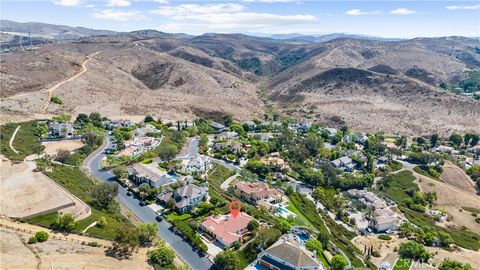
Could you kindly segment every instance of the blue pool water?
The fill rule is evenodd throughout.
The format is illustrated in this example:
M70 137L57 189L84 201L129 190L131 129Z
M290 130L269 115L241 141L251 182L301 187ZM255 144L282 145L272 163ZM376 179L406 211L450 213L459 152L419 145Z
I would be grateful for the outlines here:
M279 209L278 207L278 212L282 217L287 218L291 216L294 217L296 217L296 214L292 212L286 208L284 207L280 207Z

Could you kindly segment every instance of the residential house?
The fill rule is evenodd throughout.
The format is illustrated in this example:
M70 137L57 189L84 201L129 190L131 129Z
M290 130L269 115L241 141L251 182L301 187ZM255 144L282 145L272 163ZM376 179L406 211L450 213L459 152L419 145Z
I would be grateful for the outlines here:
M252 138L257 139L262 142L267 142L274 138L274 134L269 132L267 133L248 133L249 138L250 137L254 137Z
M376 163L376 167L379 168L385 168L387 166L389 159L386 157L382 156L382 157L377 158Z
M240 212L235 218L231 215L219 216L209 216L201 223L201 227L204 232L211 236L221 244L225 247L229 247L235 243L241 238L248 233L247 225L251 221L255 219L244 212Z
M240 142L236 141L227 141L225 142L217 142L213 145L213 149L218 151L219 150L224 150L224 149L231 153L240 153L240 152L242 149L242 145Z
M329 138L331 138L335 136L336 136L336 135L338 131L337 129L333 128L321 128L320 130L319 128L319 133L322 133L320 134L326 133Z
M273 152L275 153L271 153L268 157L262 157L260 160L261 163L267 166L276 168L283 171L289 169L290 167L286 161L279 156L281 155L277 152Z
M128 120L120 120L118 121L105 121L104 123L107 129L111 130L115 128L116 127L132 127L135 125L132 121Z
M144 152L149 151L153 149L157 146L158 146L160 142L158 139L151 137L135 137L131 140L129 140L124 142L125 148L118 153L117 156L121 157L122 156L134 156Z
M451 153L454 149L453 147L441 145L435 148L436 153L437 152L444 153Z
M351 158L345 156L334 160L329 163L334 167L343 171L344 172L351 172L354 170L355 166L355 164Z
M138 128L133 131L133 137L144 137L149 133L156 133L161 131L156 128L156 127L150 124L146 124L145 126L141 127Z
M197 172L202 173L206 172L211 164L211 158L207 156L201 155L197 155L197 156L189 160L187 163L183 164L180 171L186 173L192 173Z
M48 137L51 138L69 138L74 137L75 133L74 128L72 123L68 122L58 122L54 121L52 122L51 122L47 125L48 129Z
M222 132L226 129L225 125L221 124L217 122L213 122L213 120L210 124L210 128L211 127L217 132Z
M163 194L158 196L159 201L165 204L172 198L175 202L175 208L178 212L182 213L189 210L193 209L195 207L201 202L205 200L207 196L207 192L206 188L200 187L193 184L189 184L177 189L172 192Z
M144 183L148 183L152 187L167 186L178 180L178 176L170 174L165 171L160 169L157 164L153 163L151 164L147 164L137 163L133 167L129 169L131 179L138 185Z
M231 131L229 132L226 131L219 134L215 135L215 139L218 140L226 140L237 139L239 138L239 134L238 133L234 131Z
M385 208L381 209L376 209L374 213L374 217L371 223L371 227L373 227L374 228L376 232L384 232L388 230L397 230L401 224L401 219L398 218L396 213L391 210L388 208Z
M283 236L275 243L265 250L260 253L256 261L256 265L260 265L262 269L289 270L324 270L322 264L318 261L315 253L308 250L305 247L294 235L289 234Z
M267 209L271 209L274 205L279 203L283 201L284 199L282 194L276 190L268 186L267 184L259 182L248 182L240 181L235 184L235 196L249 203L256 205L264 205Z

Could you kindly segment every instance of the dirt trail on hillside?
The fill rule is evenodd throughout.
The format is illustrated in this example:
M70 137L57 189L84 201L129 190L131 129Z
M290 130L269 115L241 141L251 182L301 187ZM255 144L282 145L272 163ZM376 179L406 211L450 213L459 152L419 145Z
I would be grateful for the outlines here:
M9 142L9 146L13 152L14 151L18 156L19 154L19 153L13 146L13 142L15 137L17 133L20 128L20 124L15 130L11 137Z
M100 53L100 51L98 51L94 53L87 56L87 59L82 62L80 72L69 78L61 81L50 87L44 92L48 94L48 96L46 102L42 110L42 112L46 112L49 106L50 102L50 100L54 91L59 87L65 83L69 82L76 79L76 78L80 76L88 70L87 66L86 65L92 58Z

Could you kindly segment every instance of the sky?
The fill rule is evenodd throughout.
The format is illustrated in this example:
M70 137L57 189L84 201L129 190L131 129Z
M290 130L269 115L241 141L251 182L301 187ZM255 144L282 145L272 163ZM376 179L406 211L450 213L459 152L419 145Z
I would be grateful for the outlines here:
M279 0L195 1L155 0L20 0L1 0L0 18L22 22L39 22L120 31L130 31L144 29L153 29L165 32L199 35L205 33L285 34L292 33L319 35L333 33L357 34L390 38L401 38L455 36L480 37L480 1L434 1L430 0L404 1L399 0L365 1Z

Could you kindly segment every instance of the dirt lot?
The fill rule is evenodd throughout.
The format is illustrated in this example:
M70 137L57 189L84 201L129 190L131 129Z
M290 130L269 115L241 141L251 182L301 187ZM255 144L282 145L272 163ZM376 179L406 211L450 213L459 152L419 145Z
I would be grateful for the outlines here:
M368 236L358 236L352 239L352 243L356 246L362 251L363 251L366 245L368 249L372 245L374 250L378 251L381 255L381 257L371 257L371 261L378 267L383 261L388 261L393 266L399 254L393 251L395 247L398 247L400 243L406 241L406 239L399 239L396 235L391 235L392 239L387 241L379 239L377 235L370 235Z
M62 141L58 141L46 142L42 143L45 147L44 152L48 155L55 155L59 149L63 149L67 150L72 151L76 150L80 148L84 145L81 140L66 140Z
M450 185L455 186L467 192L471 193L476 194L475 185L468 175L467 176L462 169L455 165L447 161L443 167L444 171L441 175L440 179L446 183Z
M465 192L465 190L455 186L413 173L417 178L416 182L423 192L435 191L438 197L435 208L446 210L454 219L450 222L437 223L440 225L447 225L464 226L476 233L480 233L480 225L476 223L473 216L468 211L459 211L460 208L464 206L478 208L480 204L480 196L470 192Z
M435 247L427 247L428 251L435 254L433 260L437 266L443 261L443 259L447 258L461 262L471 264L473 267L473 269L480 269L480 252L476 251L468 250L461 248L457 251L447 251L443 249Z
M0 214L12 217L20 218L27 217L41 213L57 210L67 213L72 213L77 219L81 219L90 215L90 208L85 204L75 197L55 184L55 182L40 172L34 172L33 169L36 168L34 162L22 162L18 164L13 164L9 161L1 161L0 189L2 194L0 197Z
M55 185L52 182L49 178L40 172L32 172L35 167L34 162L24 162L17 164L13 164L9 161L1 161L1 185L2 195L0 198L1 214L13 217L23 217L32 215L36 213L46 211L68 207L73 205L74 201Z
M0 258L0 264L3 269L87 269L150 269L151 268L146 261L146 249L140 249L138 253L134 253L130 259L124 260L119 260L105 255L105 248L91 247L74 242L69 242L61 240L51 239L43 243L39 243L31 245L25 243L31 235L7 230L2 228L0 231L0 248L2 255Z

